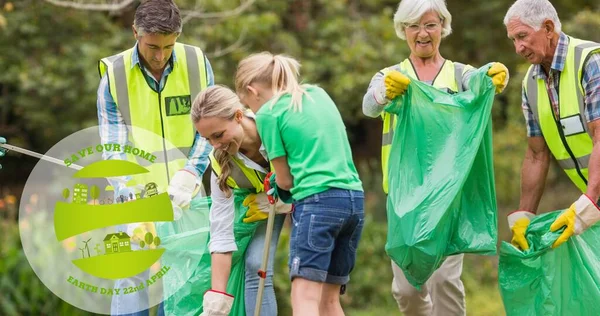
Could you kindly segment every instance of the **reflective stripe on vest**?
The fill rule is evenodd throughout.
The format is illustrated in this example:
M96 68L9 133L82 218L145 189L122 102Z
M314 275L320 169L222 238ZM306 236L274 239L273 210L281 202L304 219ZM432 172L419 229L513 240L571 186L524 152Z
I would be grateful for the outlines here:
M231 173L227 180L227 184L230 188L235 189L241 188L250 190L256 193L263 192L264 190L263 182L266 174L264 173L248 167L239 159L235 157L232 157L232 168ZM214 149L210 154L211 166L217 177L220 177L222 168L214 155Z
M454 92L461 92L465 89L462 84L464 73L474 67L460 63L446 60L432 84L436 88L442 89L446 88ZM388 166L389 156L395 128L397 124L396 115L384 111L382 114L383 119L382 144L382 161L383 183L383 189L386 194L388 193ZM418 77L409 59L406 59L399 64L401 71L413 79ZM384 76L390 71L395 70L390 67L382 71Z
M193 99L202 90L207 87L206 65L202 51L197 47L176 43L173 50L176 56L172 71L168 76L161 91L154 91L147 83L140 66L132 64L133 48L116 55L102 59L99 63L99 71L101 76L107 75L110 92L126 125L134 127L133 131L129 131L129 141L136 147L152 153L157 157L153 163L135 156L127 157L147 168L150 173L133 177L135 184L157 183L160 192L165 192L171 177L178 170L184 167L195 137L195 129L191 123L189 114ZM136 129L138 134L144 134L143 129L159 136L155 137L142 137L136 134Z
M536 80L532 75L533 65L529 69L523 83L525 92L533 114L540 127L548 147L556 159L559 165L565 172L576 186L583 192L587 190L588 166L593 146L585 117L585 94L581 84L583 66L590 53L600 49L600 44L581 40L570 37L564 69L560 73L559 100L559 119L557 120L543 79Z

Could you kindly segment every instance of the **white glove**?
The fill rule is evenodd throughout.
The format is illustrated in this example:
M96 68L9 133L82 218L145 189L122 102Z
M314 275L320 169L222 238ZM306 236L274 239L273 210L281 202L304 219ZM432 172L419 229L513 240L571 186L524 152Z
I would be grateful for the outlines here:
M264 212L264 213L268 213L270 209L271 205L268 200L268 196L265 192L261 192L261 193L256 194L256 199L255 203L257 203L260 210ZM287 204L283 202L279 199L277 199L275 206L276 206L275 211L276 214L286 214L290 213L292 208L292 204Z
M390 100L386 98L386 87L383 78L382 78L381 82L379 85L375 86L375 88L373 91L373 96L378 104L383 105L387 104L391 101Z
M586 195L582 194L578 200L574 202L575 210L575 219L574 234L579 235L599 221L600 221L600 210L596 204Z
M507 217L510 230L512 231L513 235L512 234L511 244L516 247L523 251L528 250L529 246L525 235L530 222L536 215L535 213L527 211L518 210L511 213Z
M196 189L196 176L190 172L186 170L182 169L175 174L171 180L167 191L170 198L174 205L184 208L190 204L194 190Z
M600 210L598 207L587 195L584 194L565 211L561 215L557 217L550 227L550 231L555 232L564 227L565 227L560 236L555 241L551 248L555 248L566 242L571 236L580 234L593 225L600 221Z
M529 221L534 218L537 214L527 211L522 211L518 210L518 211L511 212L507 217L509 228L511 229L515 226L516 222L523 218L527 218Z
M234 297L226 293L221 292L212 290L208 290L204 295L203 300L203 312L200 316L228 316L231 310L234 301Z
M182 208L177 205L176 205L172 202L173 213L174 215L174 220L178 220L182 217L183 213L183 212Z

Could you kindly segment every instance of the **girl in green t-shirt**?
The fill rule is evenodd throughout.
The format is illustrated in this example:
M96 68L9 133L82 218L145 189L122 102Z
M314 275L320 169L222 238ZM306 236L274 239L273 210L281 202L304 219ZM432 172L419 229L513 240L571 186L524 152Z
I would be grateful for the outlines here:
M256 122L259 134L275 171L276 190L290 191L294 202L295 210L292 214L293 225L290 240L290 277L292 281L292 305L295 315L344 315L338 298L355 264L356 251L363 227L364 215L364 199L362 185L354 165L345 126L334 102L324 90L315 85L301 85L298 80L300 64L292 58L264 52L246 57L238 66L235 82L236 91L241 101L256 113Z

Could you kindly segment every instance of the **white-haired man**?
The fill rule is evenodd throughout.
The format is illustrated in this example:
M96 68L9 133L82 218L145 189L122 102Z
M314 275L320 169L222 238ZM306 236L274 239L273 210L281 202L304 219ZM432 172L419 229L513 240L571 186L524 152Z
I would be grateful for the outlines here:
M552 246L557 247L573 235L578 235L600 220L600 212L596 202L600 195L600 146L595 146L600 140L600 44L570 37L561 31L561 24L555 9L548 0L518 0L509 9L504 19L508 37L513 41L516 52L531 64L522 85L522 107L527 123L528 144L521 174L521 196L518 210L509 214L508 221L513 234L512 243L524 251L530 248L524 235L531 218L535 215L543 192L551 155L552 154L571 180L583 193L572 205L555 220L550 229L554 231L566 226L566 228Z

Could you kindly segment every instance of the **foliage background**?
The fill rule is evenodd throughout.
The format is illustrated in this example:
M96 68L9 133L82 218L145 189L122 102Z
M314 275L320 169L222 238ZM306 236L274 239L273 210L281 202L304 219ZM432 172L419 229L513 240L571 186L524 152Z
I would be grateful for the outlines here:
M209 56L218 83L231 85L237 61L251 53L265 50L292 55L302 61L303 80L319 84L327 90L339 106L347 126L355 160L365 185L369 218L359 252L357 266L347 293L343 298L347 315L399 314L390 293L391 269L383 248L386 233L384 196L380 188L379 148L382 122L362 116L361 103L370 79L379 69L399 62L408 56L407 45L395 36L392 20L398 0L257 0L247 10L232 18L187 18L180 41L202 47ZM131 47L134 43L130 27L137 2L119 12L100 12L58 7L41 0L0 0L0 135L6 137L9 143L43 153L65 136L96 123L96 90L99 81L96 62L101 58ZM517 207L519 194L519 174L526 141L524 122L520 108L520 83L527 68L507 38L502 19L512 0L465 1L449 0L448 7L453 16L453 33L442 42L441 52L444 57L478 67L490 61L502 61L512 73L509 87L497 99L493 112L495 166L499 212L500 240L508 240L509 234L504 218L508 211ZM28 265L20 246L16 224L17 207L23 185L37 160L11 153L0 161L4 167L0 175L0 315L57 315L86 314L59 300L41 284ZM503 308L497 288L497 257L466 256L463 276L469 315L503 315ZM573 36L600 42L600 6L596 0L554 0L564 31ZM540 210L548 211L564 207L577 198L577 191L553 164ZM284 230L278 254L277 291L282 315L289 315L286 236ZM182 10L217 12L233 9L241 3L233 0L175 0ZM25 201L32 208L38 207L40 201Z

